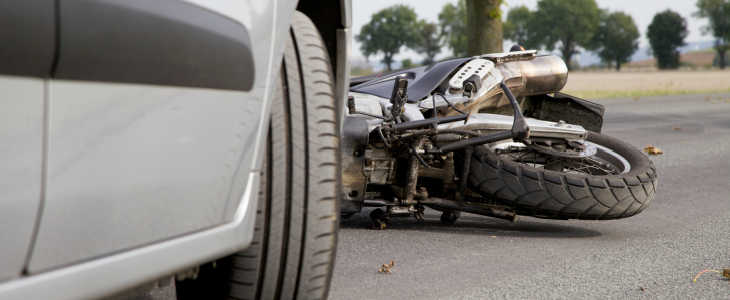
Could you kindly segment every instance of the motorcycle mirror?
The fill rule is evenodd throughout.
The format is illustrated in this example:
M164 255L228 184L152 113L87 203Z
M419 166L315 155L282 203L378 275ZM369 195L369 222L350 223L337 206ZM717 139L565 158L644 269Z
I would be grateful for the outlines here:
M408 81L405 77L399 76L395 78L393 90L390 98L391 108L391 113L392 117L395 122L401 122L400 116L404 113L404 106L407 101L407 93Z

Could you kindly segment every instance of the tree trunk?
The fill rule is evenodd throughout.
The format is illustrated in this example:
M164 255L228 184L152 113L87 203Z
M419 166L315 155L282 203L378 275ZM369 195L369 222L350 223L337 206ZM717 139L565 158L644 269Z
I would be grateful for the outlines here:
M572 57L575 51L573 50L573 46L569 44L568 46L564 44L561 48L560 50L564 61L569 70L570 70L574 69L571 63Z
M392 65L393 59L392 54L385 53L384 56L383 61L386 65L387 69L387 71L392 71Z
M502 42L503 36L502 31L501 6L502 0L466 0L467 20L468 50L468 55L478 55L488 53L494 53L503 52L503 47Z
M617 70L615 71L620 71L621 65L621 60L617 58L615 62L616 64L615 69Z
M727 49L722 49L717 51L718 53L718 64L720 68L721 69L725 69L726 65L726 56L725 56Z

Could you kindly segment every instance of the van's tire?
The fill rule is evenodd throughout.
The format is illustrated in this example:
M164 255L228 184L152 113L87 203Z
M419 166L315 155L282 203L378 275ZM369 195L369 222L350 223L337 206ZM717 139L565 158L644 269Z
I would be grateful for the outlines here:
M295 12L272 104L268 147L253 244L250 248L235 255L232 261L231 286L230 295L237 299L326 299L328 294L335 258L338 224L338 179L340 175L339 158L339 128L333 87L334 83L328 53L318 31L309 18L299 12Z
M552 219L594 219L603 220L630 217L644 210L655 197L657 182L657 173L652 161L638 149L618 139L589 131L587 141L603 146L622 156L631 165L630 172L614 175L593 175L582 173L570 173L548 170L505 159L485 147L477 147L474 152L470 166L470 173L468 182L470 189L479 193L485 197L496 200L513 208L517 214Z
M177 287L178 297L188 299L327 299L334 265L339 221L338 201L340 173L339 127L335 102L334 83L328 52L314 24L303 14L295 11L282 63L274 87L268 136L263 166L253 240L250 247L238 253L202 267L198 279L179 281Z

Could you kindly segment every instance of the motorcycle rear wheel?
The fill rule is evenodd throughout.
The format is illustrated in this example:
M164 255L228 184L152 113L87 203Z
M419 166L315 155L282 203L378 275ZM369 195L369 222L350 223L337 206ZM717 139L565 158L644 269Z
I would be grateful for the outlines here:
M586 141L600 149L596 154L583 161L594 161L593 166L586 164L582 167L564 167L556 168L548 163L541 165L526 162L508 155L501 155L485 146L476 148L472 156L468 182L469 188L487 198L494 199L513 208L517 214L552 219L593 219L601 220L625 218L635 215L644 210L654 198L658 181L655 168L651 160L639 150L625 142L612 137L589 131Z

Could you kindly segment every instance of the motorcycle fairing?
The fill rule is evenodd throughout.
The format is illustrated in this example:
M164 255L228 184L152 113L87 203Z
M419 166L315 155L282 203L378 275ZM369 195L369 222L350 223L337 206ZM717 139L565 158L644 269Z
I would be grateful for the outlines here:
M390 98L393 88L393 82L396 76L404 76L408 81L408 103L414 103L427 97L443 83L445 79L462 65L473 58L469 57L465 58L451 59L438 62L431 65L402 70L382 75L353 78L351 81L355 83L362 82L351 87L349 91L368 94L388 99Z

